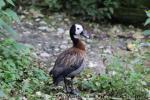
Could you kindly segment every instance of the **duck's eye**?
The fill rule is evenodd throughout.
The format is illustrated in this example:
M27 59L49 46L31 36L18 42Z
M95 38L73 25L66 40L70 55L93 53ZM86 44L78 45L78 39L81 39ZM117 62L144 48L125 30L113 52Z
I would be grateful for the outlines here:
M76 29L79 30L79 28Z

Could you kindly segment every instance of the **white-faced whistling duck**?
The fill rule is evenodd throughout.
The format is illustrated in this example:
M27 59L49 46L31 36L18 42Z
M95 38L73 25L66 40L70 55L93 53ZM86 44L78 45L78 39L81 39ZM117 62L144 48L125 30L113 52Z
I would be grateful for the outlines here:
M66 50L60 54L55 62L55 64L52 70L51 70L49 74L52 75L54 85L56 85L56 86L62 81L64 81L65 85L65 89L67 93L73 94L77 94L78 93L73 87L73 81L74 77L80 73L84 68L84 66L82 65L85 58L85 47L84 45L78 37L79 36L85 36L83 37L89 38L89 35L86 30L84 30L82 25L78 24L73 24L70 29L70 37L73 43L73 46L70 48ZM68 80L69 77L72 80ZM69 83L69 88L68 86Z

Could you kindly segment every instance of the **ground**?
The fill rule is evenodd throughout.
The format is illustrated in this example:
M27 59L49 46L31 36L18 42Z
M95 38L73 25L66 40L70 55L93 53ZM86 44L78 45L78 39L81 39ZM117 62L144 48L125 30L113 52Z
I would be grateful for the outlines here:
M57 55L66 49L72 46L72 43L69 36L69 30L70 26L74 23L78 23L78 22L84 25L85 29L87 29L89 33L90 31L91 38L89 39L83 39L85 42L87 53L86 66L91 69L93 73L100 74L106 73L107 61L108 60L107 55L119 55L122 57L127 57L131 55L135 50L136 53L139 48L144 47L142 43L143 43L144 35L143 37L142 32L143 30L139 28L135 28L135 27L131 25L127 26L119 25L121 24L114 25L108 24L108 23L104 25L102 24L90 22L86 22L81 20L77 20L77 19L73 17L69 17L64 13L55 13L47 15L44 15L35 11L22 11L24 12L20 15L21 21L19 24L14 23L14 28L17 32L18 33L18 37L16 37L16 40L27 45L32 45L36 52L32 54L37 57L40 61L41 67L45 67L43 68L47 70L47 73L53 66L56 59ZM140 46L136 48L135 42L134 44L135 41L140 42ZM146 64L150 65L149 61L147 61Z

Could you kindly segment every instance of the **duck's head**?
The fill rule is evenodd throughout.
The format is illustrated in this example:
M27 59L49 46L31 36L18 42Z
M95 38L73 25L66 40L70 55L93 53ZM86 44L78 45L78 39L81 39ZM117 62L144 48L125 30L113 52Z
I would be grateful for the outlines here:
M74 39L80 37L78 36L82 36L86 38L90 38L89 33L85 30L84 29L82 25L78 24L73 24L70 29L70 35L71 39Z

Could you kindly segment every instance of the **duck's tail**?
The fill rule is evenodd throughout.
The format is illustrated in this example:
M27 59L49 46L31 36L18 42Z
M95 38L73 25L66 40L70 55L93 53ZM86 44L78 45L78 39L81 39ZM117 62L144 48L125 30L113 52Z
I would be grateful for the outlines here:
M61 75L62 76L58 75L60 76L56 75L55 74L53 70L52 69L49 73L50 76L52 76L53 82L53 83L56 87L60 82L64 80L64 77Z

